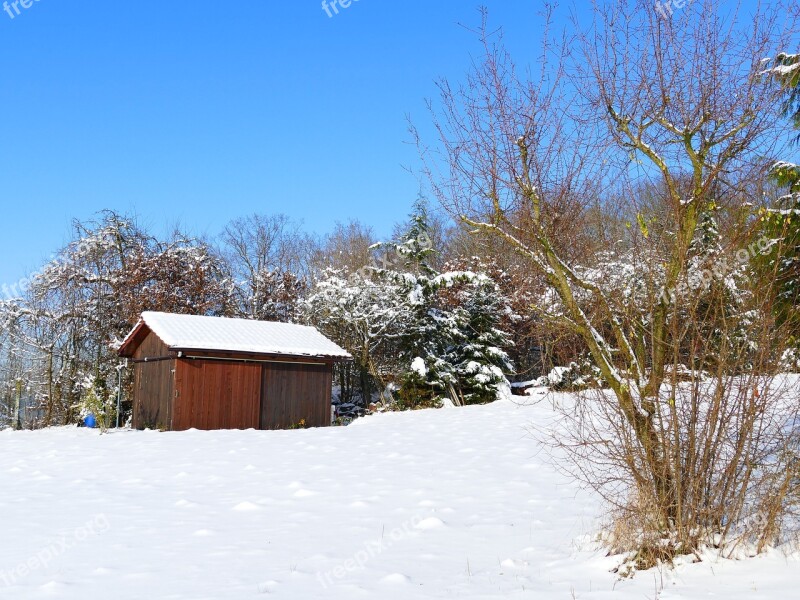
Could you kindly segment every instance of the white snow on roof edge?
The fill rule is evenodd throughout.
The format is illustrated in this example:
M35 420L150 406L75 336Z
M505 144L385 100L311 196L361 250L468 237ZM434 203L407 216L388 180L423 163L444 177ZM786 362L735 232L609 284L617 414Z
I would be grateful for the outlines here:
M143 323L170 348L189 350L207 350L261 354L277 354L291 356L337 358L348 359L352 356L313 327L293 324L207 316L184 315L158 312L144 312L137 328ZM136 328L126 338L123 344L128 342Z

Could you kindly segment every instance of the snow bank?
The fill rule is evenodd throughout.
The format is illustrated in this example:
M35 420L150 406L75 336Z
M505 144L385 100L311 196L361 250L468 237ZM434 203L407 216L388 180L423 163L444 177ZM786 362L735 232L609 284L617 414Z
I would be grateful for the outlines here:
M158 598L215 600L271 597L295 599L533 598L636 599L653 596L661 575L639 574L633 581L617 582L609 570L618 563L587 543L597 532L600 503L554 470L530 426L547 429L554 418L546 399L533 406L521 406L510 399L487 406L383 414L358 420L352 427L274 432L116 432L101 436L97 432L67 428L35 432L0 432L0 534L0 599L57 598L81 600ZM686 566L665 580L664 599L715 597L739 599L792 597L797 586L797 561L778 554L740 563L720 562Z

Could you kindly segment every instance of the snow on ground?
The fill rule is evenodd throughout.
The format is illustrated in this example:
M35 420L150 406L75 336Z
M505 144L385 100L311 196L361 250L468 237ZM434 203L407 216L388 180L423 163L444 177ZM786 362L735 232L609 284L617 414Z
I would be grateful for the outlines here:
M653 599L663 581L663 599L718 598L751 600L795 597L800 579L799 558L778 553L744 562L717 561L682 567L676 574L641 573L631 581L618 582L609 570L617 563L586 543L598 530L602 508L597 498L555 472L530 426L543 426L553 417L547 402L525 407L507 399L489 406L375 415L345 428L276 432L116 432L106 435L68 427L35 432L0 432L0 598L130 599L355 598L399 599L422 598Z

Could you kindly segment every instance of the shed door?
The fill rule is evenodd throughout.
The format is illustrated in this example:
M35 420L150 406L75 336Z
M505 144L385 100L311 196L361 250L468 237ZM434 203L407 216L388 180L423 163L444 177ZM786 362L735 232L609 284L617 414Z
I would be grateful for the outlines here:
M203 430L256 428L259 423L259 414L261 383L261 365L256 363L244 363L228 361L198 360L185 360L178 360L178 370L176 374L176 396L174 406L173 429L180 430L195 428Z
M285 363L272 363L265 365L263 375L263 392L261 412L261 429L286 429L304 425L308 427L322 427L330 424L330 405L332 376L331 367L327 365L312 365Z

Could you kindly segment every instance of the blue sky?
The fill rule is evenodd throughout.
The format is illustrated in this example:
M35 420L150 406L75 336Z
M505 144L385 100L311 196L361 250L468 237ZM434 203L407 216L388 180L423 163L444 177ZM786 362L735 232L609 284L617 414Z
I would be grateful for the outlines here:
M539 3L532 0L434 1L359 0L330 19L317 0L163 1L38 0L13 18L0 11L0 205L2 209L0 283L11 284L36 268L67 240L72 218L84 219L105 208L134 213L157 233L179 224L196 234L216 235L230 219L254 212L282 212L304 221L308 230L328 233L336 221L357 217L383 234L407 214L419 190L418 181L404 169L418 166L417 153L407 134L407 113L425 130L431 124L423 100L434 95L436 77L461 78L478 48L475 36L458 24L478 25L478 4L488 5L494 23L505 26L509 41L522 53L535 52Z

